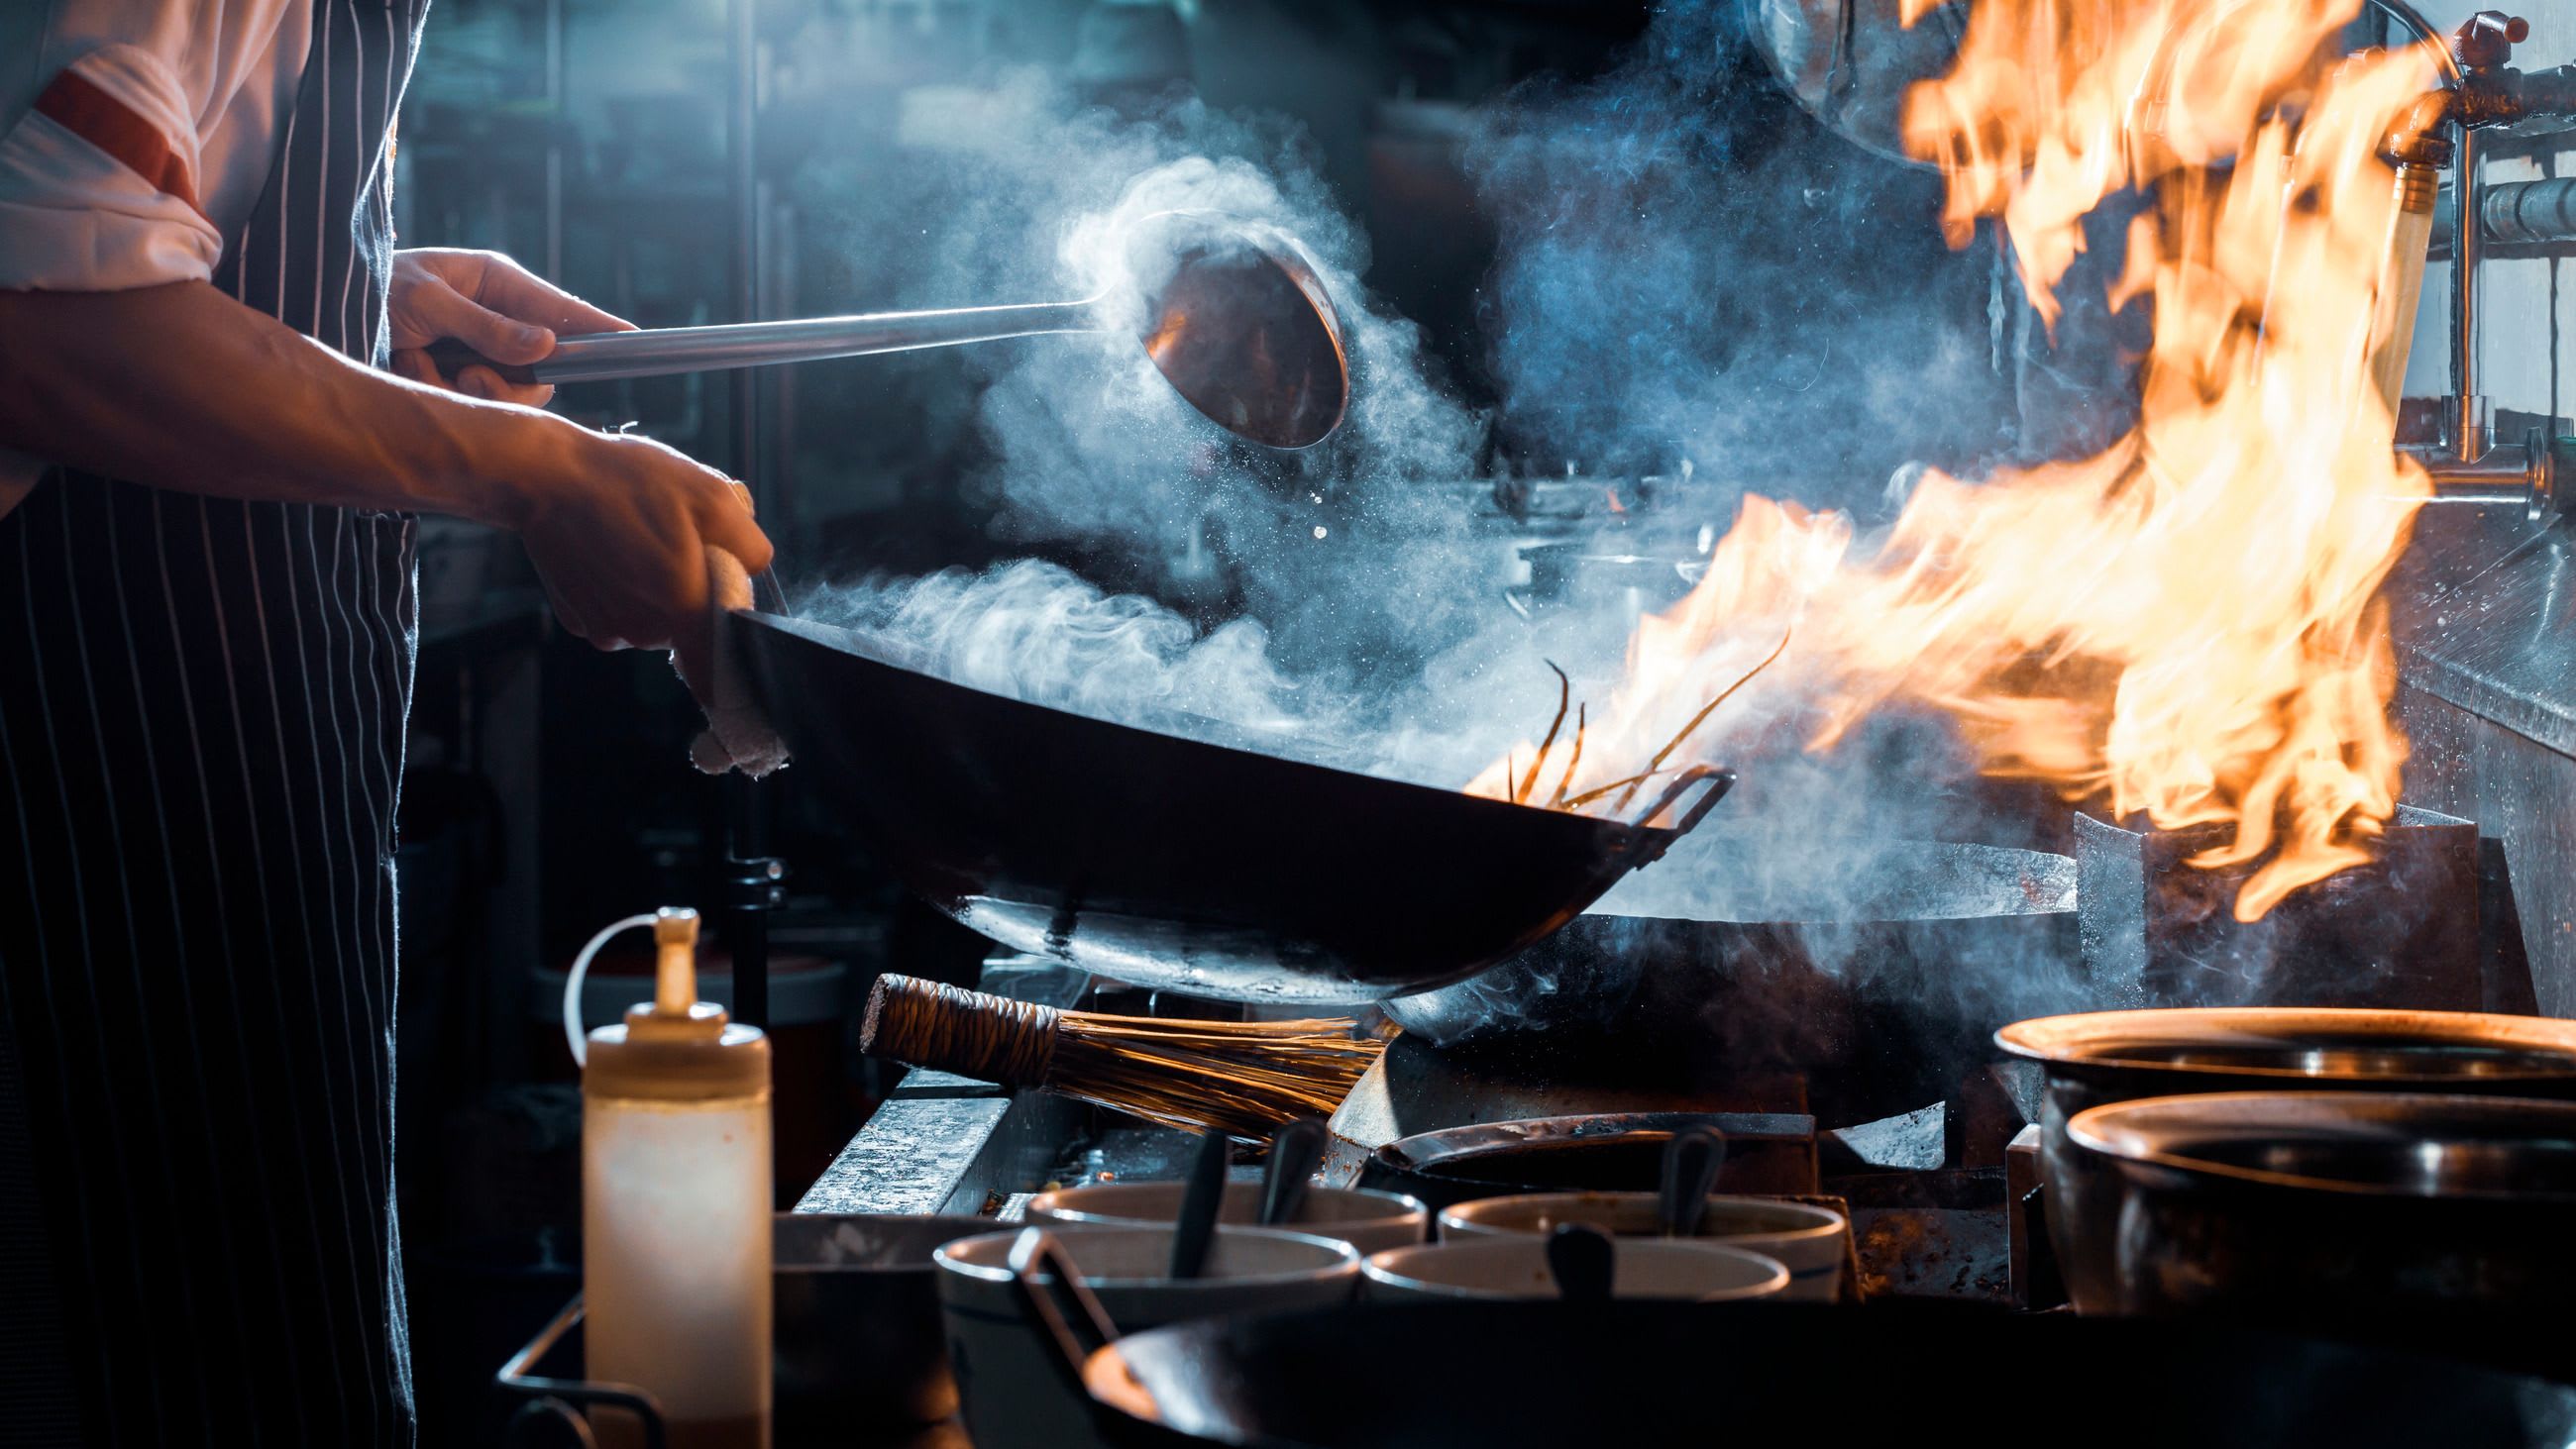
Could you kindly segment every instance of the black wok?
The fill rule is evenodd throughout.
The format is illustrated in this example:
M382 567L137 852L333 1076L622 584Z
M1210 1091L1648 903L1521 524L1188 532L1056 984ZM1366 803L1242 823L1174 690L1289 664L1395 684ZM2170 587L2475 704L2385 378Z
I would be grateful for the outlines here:
M1536 1302L1366 1306L1268 1317L1201 1320L1130 1336L1090 1354L1085 1369L1105 1439L1135 1449L1190 1444L1348 1448L1682 1443L1856 1445L1931 1443L1982 1437L2146 1449L2273 1449L2277 1446L2558 1446L2576 1422L2576 1390L2449 1362L2203 1324L2023 1315L1954 1304L1897 1304L1860 1308L1784 1304L1708 1305L1634 1300L1591 1304Z
M1803 1080L1814 1112L1827 1127L1870 1121L1947 1097L1967 1070L1988 1060L1988 1034L2013 1007L2079 1007L2073 859L2035 851L1927 841L1796 842L1805 864L1785 869L1788 846L1702 835L1677 845L1653 873L1623 881L1583 915L1512 959L1444 988L1391 1000L1385 1010L1412 1035L1488 1075L1574 1085L1655 1088L1688 1095L1773 1076Z
M993 940L1132 983L1233 1000L1356 1003L1453 982L1545 936L1696 825L1732 782L1722 771L1686 779L1635 818L1644 822L1679 807L1669 829L1519 806L1266 753L1252 735L1211 721L1173 717L1172 733L1103 721L963 686L926 672L900 646L830 626L745 610L732 615L732 637L762 706L810 781L925 899Z

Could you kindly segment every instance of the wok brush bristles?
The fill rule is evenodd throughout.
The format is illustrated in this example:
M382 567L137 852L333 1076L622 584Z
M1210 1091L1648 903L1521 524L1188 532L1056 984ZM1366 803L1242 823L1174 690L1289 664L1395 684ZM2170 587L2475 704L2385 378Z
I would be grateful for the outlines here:
M1358 1035L1352 1018L1236 1023L1132 1017L1055 1009L900 975L886 975L873 987L862 1028L861 1048L874 1055L1017 1087L1034 1087L1120 1110L1166 1126L1263 1141L1289 1119L1330 1115L1384 1048L1384 1041Z

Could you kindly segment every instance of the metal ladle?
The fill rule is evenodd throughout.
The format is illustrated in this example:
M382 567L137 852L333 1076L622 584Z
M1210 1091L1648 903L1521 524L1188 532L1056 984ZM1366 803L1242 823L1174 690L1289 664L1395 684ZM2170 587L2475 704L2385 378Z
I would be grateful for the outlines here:
M1125 282L1082 301L876 314L590 334L560 338L553 354L531 365L497 364L451 339L428 349L445 376L469 365L487 366L514 383L553 383L673 374L901 351L1045 334L1125 331L1139 337L1156 368L1202 414L1240 437L1272 448L1303 448L1321 441L1339 425L1348 403L1349 378L1339 317L1324 286L1294 241L1273 227L1218 213L1165 211L1139 220L1125 239Z

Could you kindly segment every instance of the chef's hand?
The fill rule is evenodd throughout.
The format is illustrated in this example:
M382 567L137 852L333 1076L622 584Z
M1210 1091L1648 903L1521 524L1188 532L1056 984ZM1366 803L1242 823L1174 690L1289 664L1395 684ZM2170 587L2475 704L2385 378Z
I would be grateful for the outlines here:
M564 425L561 434L573 447L514 488L516 516L505 520L519 532L559 619L569 631L602 649L642 648L675 650L691 680L708 678L702 664L712 640L707 545L725 549L755 575L768 567L773 549L754 519L748 490L724 475L641 435L602 434Z
M394 370L406 378L481 398L542 408L553 396L551 384L511 384L489 367L466 366L453 379L443 376L424 349L441 340L454 339L500 363L529 365L552 353L557 335L634 330L634 325L570 296L498 253L457 249L413 249L395 253L388 309Z

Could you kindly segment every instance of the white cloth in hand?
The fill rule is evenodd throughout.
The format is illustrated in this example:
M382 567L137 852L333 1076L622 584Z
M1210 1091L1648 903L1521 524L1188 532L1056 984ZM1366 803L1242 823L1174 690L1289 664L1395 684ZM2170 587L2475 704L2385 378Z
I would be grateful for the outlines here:
M788 763L787 750L756 703L732 649L725 615L734 610L753 606L750 578L741 562L722 548L706 548L710 574L711 646L704 661L683 660L682 652L675 652L673 661L706 715L707 727L691 744L691 762L704 773L719 774L738 769L755 778L764 777Z

